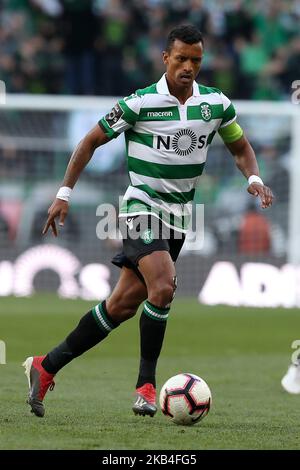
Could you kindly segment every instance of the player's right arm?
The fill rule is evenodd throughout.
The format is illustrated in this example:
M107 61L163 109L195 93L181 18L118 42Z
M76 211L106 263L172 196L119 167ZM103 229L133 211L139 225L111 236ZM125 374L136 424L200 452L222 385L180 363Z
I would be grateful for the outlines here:
M72 155L68 164L62 185L64 187L73 188L83 170L92 157L95 149L109 141L110 139L100 126L96 125L79 143ZM63 226L68 212L69 204L67 200L56 198L48 210L48 218L43 229L42 234L46 234L50 226L55 237L57 235L57 231L55 219L59 217L59 225Z
M130 96L120 100L107 115L102 118L99 122L83 139L78 145L72 155L69 162L62 185L62 187L72 190L80 175L83 170L92 157L96 148L104 144L110 140L117 137L123 132L134 126L135 123L138 118L141 106L142 98L135 93ZM59 225L64 225L64 221L68 211L69 206L68 199L64 200L60 198L56 197L48 211L48 218L42 232L43 235L47 233L50 226L55 237L57 235L57 231L55 219L59 217Z

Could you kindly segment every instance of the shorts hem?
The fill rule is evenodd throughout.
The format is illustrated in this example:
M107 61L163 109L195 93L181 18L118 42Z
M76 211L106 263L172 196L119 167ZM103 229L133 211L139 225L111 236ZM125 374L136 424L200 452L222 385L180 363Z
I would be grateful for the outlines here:
M142 253L137 256L134 262L134 265L137 266L138 266L139 261L144 257L148 255L157 251L159 252L161 251L165 251L169 253L169 250L165 248L154 248L153 250Z

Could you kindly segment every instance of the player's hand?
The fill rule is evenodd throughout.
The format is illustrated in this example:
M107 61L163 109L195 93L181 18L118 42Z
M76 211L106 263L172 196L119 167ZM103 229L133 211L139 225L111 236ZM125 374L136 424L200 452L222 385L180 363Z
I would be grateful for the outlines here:
M271 206L274 199L274 196L271 190L268 186L262 185L259 183L252 183L247 189L248 192L252 195L256 197L260 196L261 202L261 208L267 208Z
M61 199L56 198L48 210L48 218L42 232L43 235L45 235L50 227L51 227L54 236L57 237L58 234L56 225L55 218L59 217L59 225L62 226L64 225L64 221L66 217L68 212L69 204L68 202Z

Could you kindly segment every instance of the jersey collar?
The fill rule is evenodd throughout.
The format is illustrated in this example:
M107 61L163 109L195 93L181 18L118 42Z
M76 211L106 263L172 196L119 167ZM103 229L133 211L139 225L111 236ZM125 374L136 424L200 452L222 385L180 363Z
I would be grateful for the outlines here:
M157 83L156 85L157 93L165 95L170 95L166 78L166 74L165 73ZM200 96L199 86L198 85L196 81L194 81L193 84L193 96Z

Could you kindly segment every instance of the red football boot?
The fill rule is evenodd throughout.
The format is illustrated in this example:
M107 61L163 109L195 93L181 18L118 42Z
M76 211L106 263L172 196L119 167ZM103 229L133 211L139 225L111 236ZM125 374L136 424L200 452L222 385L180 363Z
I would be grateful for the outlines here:
M43 400L48 389L53 390L55 383L53 380L55 374L51 374L45 371L41 364L45 357L46 356L35 356L33 357L28 357L22 365L25 367L25 375L27 376L29 387L29 393L27 402L31 407L31 412L39 417L43 417L45 413L45 409L43 404Z
M157 411L156 400L156 389L151 383L147 383L142 386L136 389L136 400L132 408L133 412L137 415L141 415L143 416L148 415L153 417Z

